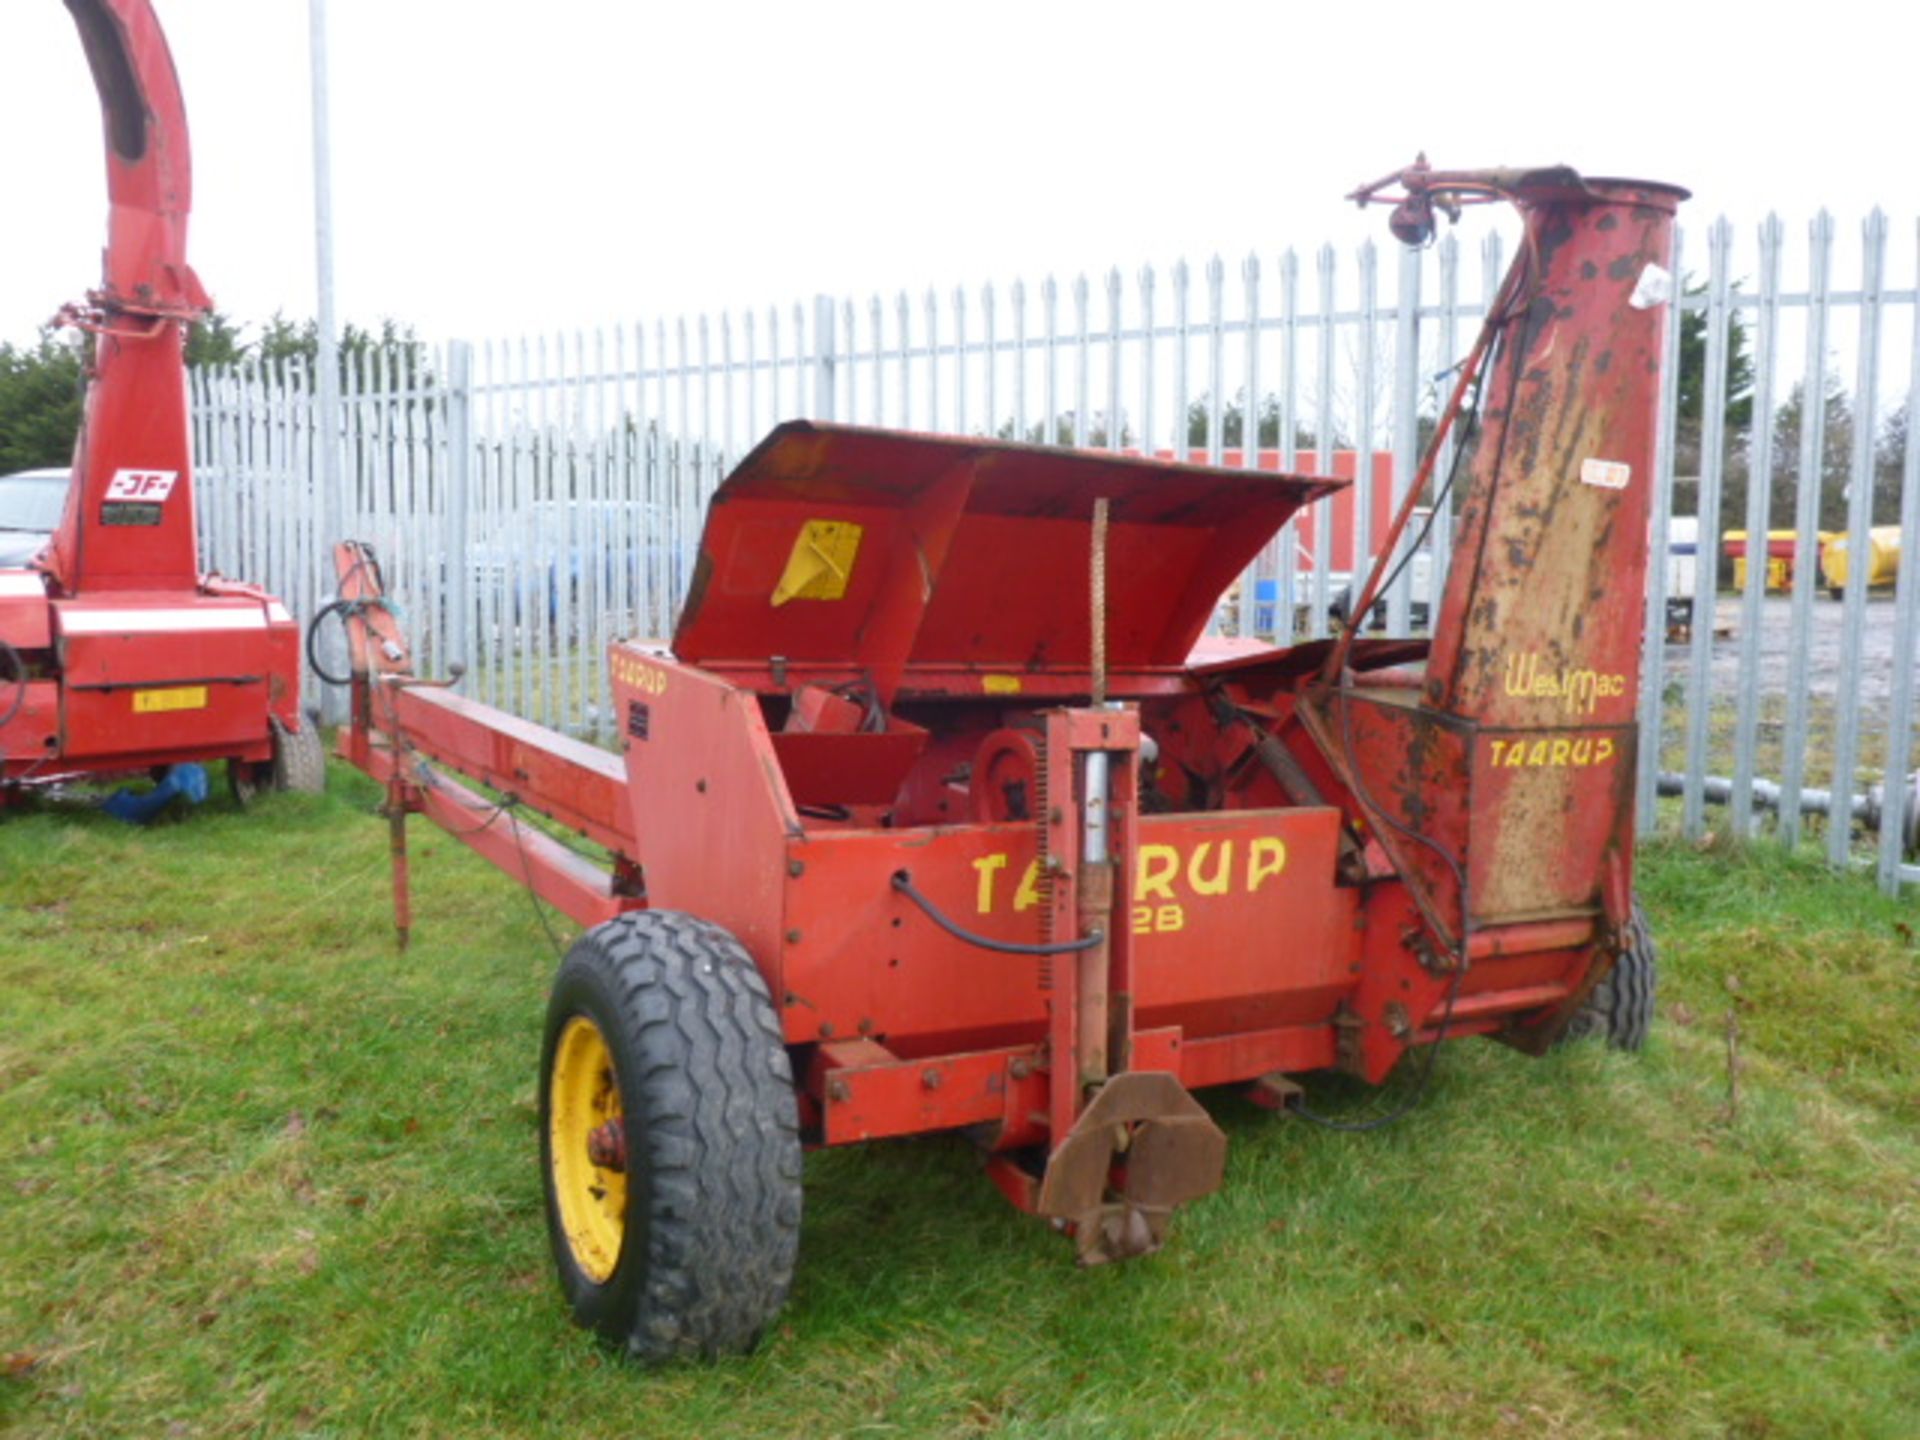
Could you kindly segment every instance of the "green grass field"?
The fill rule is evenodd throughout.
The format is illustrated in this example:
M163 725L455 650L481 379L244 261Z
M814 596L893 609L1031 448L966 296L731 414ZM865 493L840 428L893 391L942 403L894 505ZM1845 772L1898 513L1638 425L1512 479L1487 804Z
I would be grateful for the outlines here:
M337 769L327 797L275 797L240 815L220 797L182 823L135 831L87 810L49 806L0 819L0 1427L21 1435L1088 1436L1888 1436L1920 1435L1920 964L1914 907L1778 854L1651 849L1641 884L1664 950L1662 1020L1642 1057L1579 1046L1536 1062L1479 1041L1449 1046L1424 1106L1400 1126L1365 1136L1327 1134L1223 1096L1212 1105L1232 1142L1225 1189L1182 1214L1168 1250L1143 1262L1081 1273L1064 1241L1006 1207L959 1141L930 1140L810 1156L801 1270L785 1319L751 1359L647 1374L617 1361L569 1324L549 1269L535 1156L535 1067L551 950L524 892L427 826L416 830L416 944L397 955L389 926L385 841L371 786ZM1382 1097L1327 1079L1312 1088L1325 1108L1371 1109ZM1729 1110L1728 1015L1737 1021L1738 1105Z

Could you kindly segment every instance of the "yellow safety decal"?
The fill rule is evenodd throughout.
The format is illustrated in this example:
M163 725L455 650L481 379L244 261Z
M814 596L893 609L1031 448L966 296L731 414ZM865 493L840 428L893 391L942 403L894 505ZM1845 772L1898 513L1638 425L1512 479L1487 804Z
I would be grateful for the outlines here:
M844 596L863 533L863 526L845 521L811 520L802 525L781 577L769 598L775 608L795 599L838 600Z
M208 689L204 685L133 691L133 711L137 714L146 714L202 709L208 707Z
M1022 690L1022 680L1018 675L998 674L987 674L982 677L982 692L991 695L1005 695L1020 694Z

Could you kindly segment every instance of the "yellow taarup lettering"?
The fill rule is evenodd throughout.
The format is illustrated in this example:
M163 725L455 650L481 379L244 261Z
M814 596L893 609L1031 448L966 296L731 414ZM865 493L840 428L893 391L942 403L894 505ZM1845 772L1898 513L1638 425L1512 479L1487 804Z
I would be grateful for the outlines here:
M1032 909L1040 903L1041 897L1039 885L1040 864L1037 859L1029 862L1024 871L1014 897L1014 909L1018 912Z
M972 863L976 876L976 911L986 915L997 907L997 880L1009 863L1010 857L1005 851L977 857ZM1038 905L1042 898L1039 884L1040 866L1037 859L1029 861L1022 874L1014 893L1013 907L1016 912L1026 911Z
M1584 768L1610 763L1618 751L1612 736L1592 736L1515 739L1494 738L1489 741L1489 765L1493 768Z
M1173 882L1179 874L1180 856L1173 846L1161 844L1147 844L1137 847L1135 898L1142 901L1153 898L1171 901L1174 897Z
M1196 895L1217 895L1227 893L1230 882L1229 868L1233 857L1233 841L1221 842L1219 849L1219 859L1210 878L1205 872L1206 857L1214 848L1213 842L1203 842L1196 847L1190 856L1187 868L1188 883Z
M1287 845L1277 836L1256 836L1244 842L1235 839L1198 841L1188 849L1160 842L1137 846L1131 900L1137 907L1156 902L1176 910L1183 899L1211 897L1235 892L1252 893L1284 873L1288 858ZM1001 879L1012 859L1005 851L974 858L976 912L989 915L1005 902ZM1038 859L1028 862L1011 897L1014 912L1028 911L1042 902ZM1164 930L1179 927L1163 915L1152 928Z
M649 695L658 696L667 688L667 675L664 669L626 655L616 654L613 658L612 667L616 681L633 687Z
M1252 840L1248 862L1246 890L1250 893L1258 890L1263 882L1282 873L1286 865L1287 853L1285 843L1276 837L1262 836Z
M998 873L1006 867L1010 858L1005 852L980 857L972 862L978 876L977 887L977 911L984 915L993 909L994 883Z

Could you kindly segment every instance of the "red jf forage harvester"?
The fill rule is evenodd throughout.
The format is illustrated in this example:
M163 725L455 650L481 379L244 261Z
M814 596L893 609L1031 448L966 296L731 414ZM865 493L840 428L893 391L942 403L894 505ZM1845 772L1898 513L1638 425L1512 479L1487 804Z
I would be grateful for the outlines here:
M355 664L346 757L387 786L400 923L406 925L406 817L423 813L585 926L551 991L540 1079L540 1145L553 1254L574 1315L646 1359L747 1348L781 1308L797 1258L802 1149L944 1130L966 1137L1013 1204L1056 1222L1090 1264L1155 1250L1175 1210L1220 1184L1226 1141L1194 1092L1233 1084L1308 1116L1297 1077L1328 1069L1380 1083L1410 1054L1425 1068L1442 1040L1479 1035L1537 1054L1573 1029L1638 1046L1652 1015L1653 953L1634 901L1632 804L1654 413L1676 188L1551 170L1438 172L1420 165L1359 192L1395 201L1394 231L1417 243L1462 202L1511 201L1526 230L1394 533L1428 485L1457 510L1457 538L1432 640L1339 638L1228 656L1197 651L1218 597L1291 515L1338 483L1076 451L804 423L778 427L717 490L671 650L619 642L608 653L624 742L610 755L415 678L371 552L350 542L337 553ZM533 811L605 849L600 866L520 816ZM1352 613L1365 614L1381 587L1377 569Z
M185 256L191 177L185 114L170 53L148 0L65 0L80 32L103 108L110 211L102 286L61 316L94 336L92 368L65 510L47 548L27 567L0 569L0 809L24 787L87 776L225 759L237 799L267 785L319 789L325 774L318 732L300 713L299 627L279 600L259 588L199 571L183 357L186 329L210 304Z

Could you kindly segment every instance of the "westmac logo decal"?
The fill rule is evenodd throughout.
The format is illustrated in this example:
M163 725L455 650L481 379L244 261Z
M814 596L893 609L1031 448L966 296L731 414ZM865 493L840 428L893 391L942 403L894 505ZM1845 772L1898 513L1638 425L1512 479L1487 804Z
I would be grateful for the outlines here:
M178 472L160 470L118 469L106 489L105 499L112 501L135 501L162 502L167 499L178 477Z
M1555 671L1543 664L1538 653L1511 654L1507 657L1503 685L1506 695L1558 702L1570 715L1591 715L1601 702L1624 696L1628 688L1625 674L1601 672L1590 668L1565 668Z

